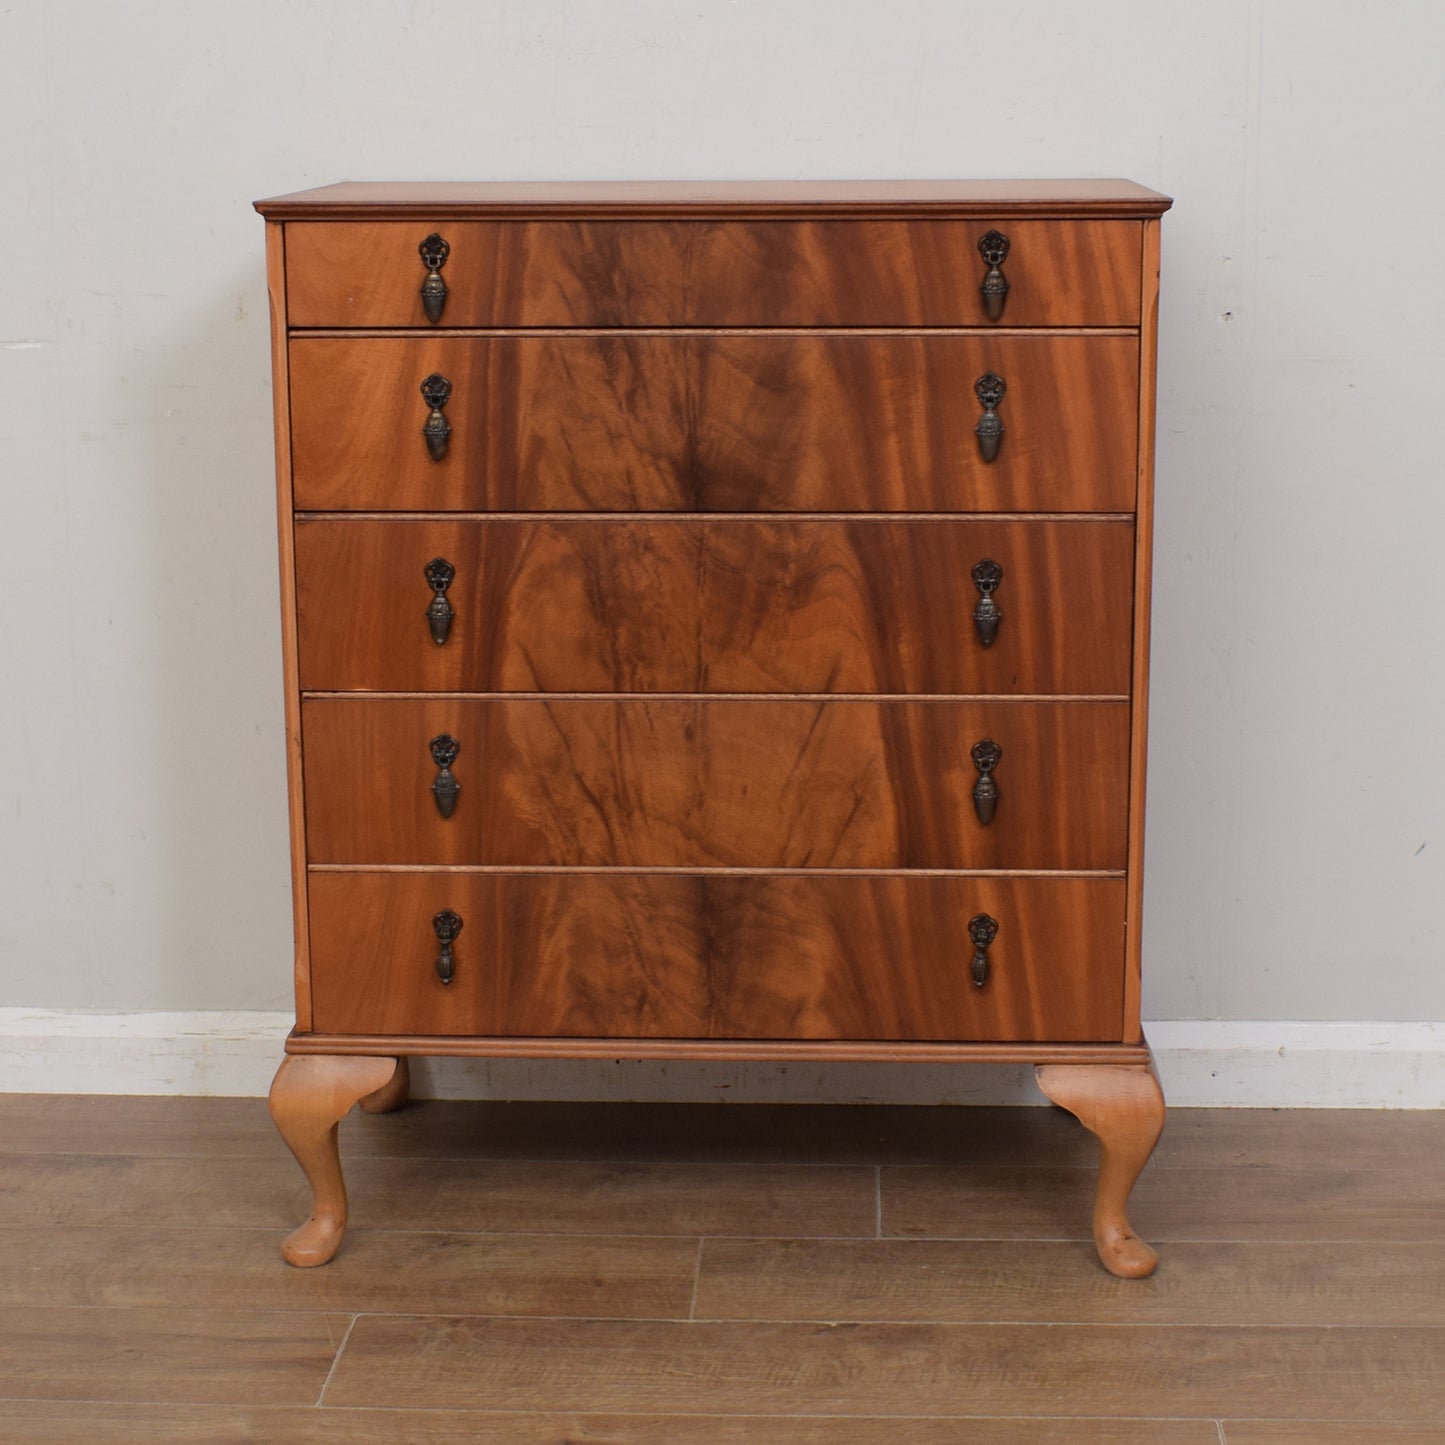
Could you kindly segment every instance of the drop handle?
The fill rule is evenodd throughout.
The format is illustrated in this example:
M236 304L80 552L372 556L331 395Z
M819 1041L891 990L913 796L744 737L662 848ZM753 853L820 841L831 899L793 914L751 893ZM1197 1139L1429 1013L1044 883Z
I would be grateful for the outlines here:
M991 371L976 379L973 390L984 410L974 429L980 456L984 463L992 463L998 456L1005 429L997 410L1008 390L1004 379Z
M452 385L449 379L437 373L432 373L420 383L420 393L430 410L421 430L431 459L438 462L445 458L452 429L443 413L452 392Z
M449 244L440 234L431 233L418 245L418 252L427 272L420 288L420 295L425 315L429 322L436 324L441 320L448 293L448 287L440 272L445 265L451 249Z
M989 979L990 967L987 951L997 935L999 925L996 919L985 913L980 913L971 918L968 924L968 932L975 949L971 963L971 977L976 988L983 988Z
M984 559L974 565L971 571L971 577L980 595L972 615L979 644L986 648L991 647L995 641L1003 614L993 596L1004 578L1004 568L993 559Z
M444 645L448 639L454 614L454 610L446 594L455 577L455 567L444 558L437 557L427 563L424 569L426 582L433 592L433 596L426 610L426 618L431 638L437 646Z
M457 741L449 735L442 734L433 738L428 745L431 757L438 770L431 788L437 810L443 819L452 818L460 790L459 782L451 771L451 764L455 761L460 749Z
M453 952L453 945L463 927L463 919L451 909L445 909L434 915L432 925L440 947L435 963L437 976L443 985L449 985L455 976L455 960Z
M1002 318L1009 289L1009 283L1001 268L1010 251L1009 237L992 228L978 242L978 250L987 268L980 290L985 314L988 320L996 322Z
M1000 795L998 786L992 775L1003 755L1002 748L991 739L982 739L973 745L970 751L971 759L980 776L972 791L972 799L977 819L981 825L988 825L994 818Z

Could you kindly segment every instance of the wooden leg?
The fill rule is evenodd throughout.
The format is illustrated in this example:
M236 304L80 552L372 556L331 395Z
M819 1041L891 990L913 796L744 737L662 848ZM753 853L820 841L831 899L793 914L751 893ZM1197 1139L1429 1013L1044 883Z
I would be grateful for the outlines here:
M396 1060L395 1070L390 1081L376 1092L362 1097L359 1101L360 1108L367 1113L381 1114L393 1111L408 1103L410 1082L409 1075L409 1061L405 1056Z
M338 1123L360 1099L390 1092L399 1061L388 1057L317 1055L289 1055L284 1058L271 1087L269 1102L272 1119L305 1173L314 1193L312 1215L284 1241L281 1252L288 1263L302 1268L323 1265L336 1255L347 1223L347 1201L338 1150Z
M1071 1112L1100 1139L1101 1151L1093 1224L1095 1242L1101 1262L1111 1273L1127 1279L1149 1276L1157 1266L1157 1253L1131 1230L1126 1213L1129 1196L1162 1131L1165 1115L1164 1098L1152 1068L1144 1065L1058 1065L1040 1065L1034 1070L1039 1087L1050 1100Z

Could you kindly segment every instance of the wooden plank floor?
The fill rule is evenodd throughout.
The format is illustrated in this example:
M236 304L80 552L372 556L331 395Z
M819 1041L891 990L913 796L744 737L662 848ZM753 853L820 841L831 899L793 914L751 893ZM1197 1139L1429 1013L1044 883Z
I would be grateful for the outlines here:
M343 1127L353 1226L338 1260L319 1271L287 1269L277 1245L309 1204L301 1175L270 1126L263 1101L0 1095L0 1442L345 1442L698 1445L944 1445L1445 1445L1445 1113L1176 1111L1136 1193L1135 1223L1163 1255L1153 1280L1120 1282L1099 1269L1087 1238L1093 1141L1060 1110L420 1103L386 1117L352 1116Z

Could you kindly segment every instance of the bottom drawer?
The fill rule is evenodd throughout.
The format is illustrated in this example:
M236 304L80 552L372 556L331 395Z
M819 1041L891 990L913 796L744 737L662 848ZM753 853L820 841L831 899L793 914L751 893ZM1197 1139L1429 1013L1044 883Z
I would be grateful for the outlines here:
M1125 885L1122 879L774 874L356 872L312 872L309 884L313 1026L316 1032L383 1035L1023 1042L1117 1042L1122 1037ZM983 987L973 984L968 921L981 912L998 921ZM445 909L463 919L451 951L452 982L440 981L434 916Z

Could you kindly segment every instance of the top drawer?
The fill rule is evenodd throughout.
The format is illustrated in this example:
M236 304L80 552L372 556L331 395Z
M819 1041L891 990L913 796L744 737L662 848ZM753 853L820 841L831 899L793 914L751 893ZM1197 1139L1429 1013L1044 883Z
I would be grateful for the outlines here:
M288 324L296 328L509 327L1138 326L1142 223L1129 220L778 220L438 221L288 222L285 231ZM977 244L991 229L1008 237L1006 302L996 324L986 316L980 288L987 270ZM440 275L447 288L438 323L431 323L422 307L421 287L428 274L418 245L434 232L450 247Z

